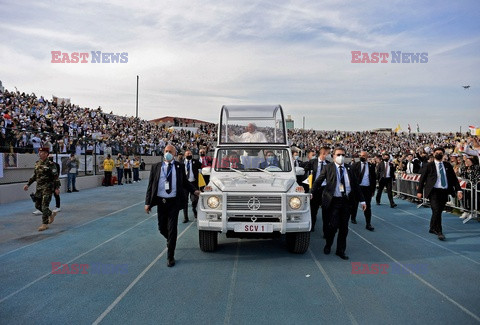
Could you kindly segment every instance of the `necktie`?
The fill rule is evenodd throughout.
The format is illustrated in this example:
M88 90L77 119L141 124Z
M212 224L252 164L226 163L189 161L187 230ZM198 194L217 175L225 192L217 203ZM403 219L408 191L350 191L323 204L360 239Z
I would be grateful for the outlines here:
M363 179L365 172L366 163L362 162L362 167L361 169L360 180L359 179L360 183Z
M187 163L187 171L186 176L187 174L187 181L190 177L190 159Z
M317 169L317 173L315 179L317 179L321 173L323 165L323 161L319 161L319 164Z
M442 188L445 188L447 184L446 182L446 178L445 171L443 165L443 163L439 163L439 168L441 179L441 184Z
M167 180L169 184L169 188L170 189L166 190L167 194L170 194L172 190L172 163L168 163L167 174Z
M339 167L340 171L340 181L343 186L344 191L342 192L342 196L345 196L346 194L346 188L345 181L344 177L343 166L341 166Z

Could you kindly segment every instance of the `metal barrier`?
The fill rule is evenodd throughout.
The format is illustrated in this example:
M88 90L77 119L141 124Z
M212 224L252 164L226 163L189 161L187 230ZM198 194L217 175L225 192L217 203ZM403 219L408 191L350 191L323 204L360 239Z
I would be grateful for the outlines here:
M476 219L480 213L479 209L480 193L480 183L474 184L468 180L459 178L459 182L463 192L463 197L461 201L456 197L451 197L447 203L448 206L469 214L469 217L464 219L464 223L465 223L472 219ZM417 200L417 189L421 174L396 173L396 178L395 185L392 190L399 196L408 197ZM429 204L429 200L423 194L422 202L418 202L418 207L424 206Z

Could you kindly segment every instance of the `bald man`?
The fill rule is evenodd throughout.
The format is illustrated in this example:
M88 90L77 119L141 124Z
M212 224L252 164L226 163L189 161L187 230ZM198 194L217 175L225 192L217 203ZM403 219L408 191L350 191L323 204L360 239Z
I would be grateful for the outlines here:
M149 182L146 194L145 207L146 212L148 215L153 207L157 205L158 223L158 228L161 234L166 238L168 251L167 256L167 266L171 267L175 265L175 261L174 256L178 231L177 227L179 210L185 206L186 195L185 190L197 196L201 193L188 181L185 170L185 165L181 162L173 161L177 150L171 145L167 145L164 150L164 161L153 165L150 173Z

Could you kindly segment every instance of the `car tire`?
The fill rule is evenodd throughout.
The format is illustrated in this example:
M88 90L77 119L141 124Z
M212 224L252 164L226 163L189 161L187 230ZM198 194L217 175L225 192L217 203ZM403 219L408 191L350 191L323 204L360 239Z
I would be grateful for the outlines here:
M301 232L297 233L290 233L286 234L286 241L288 250L292 253L298 254L302 254L306 252L308 250L310 239L310 232Z
M201 250L205 252L212 252L216 250L218 245L218 233L214 231L199 230L199 245Z

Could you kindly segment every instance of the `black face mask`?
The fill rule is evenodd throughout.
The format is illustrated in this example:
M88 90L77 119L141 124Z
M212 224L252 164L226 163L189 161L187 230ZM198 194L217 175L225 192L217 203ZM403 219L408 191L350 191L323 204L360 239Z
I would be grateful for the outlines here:
M388 162L389 160L389 158L384 158L383 160L384 162Z
M436 160L441 161L443 158L443 154L435 154L434 157Z
M187 161L188 160L191 160L192 158L192 156L190 155L188 156L186 156Z
M205 153L200 153L200 156L204 157L205 155Z
M360 161L362 162L366 162L366 158L362 157L360 157Z

